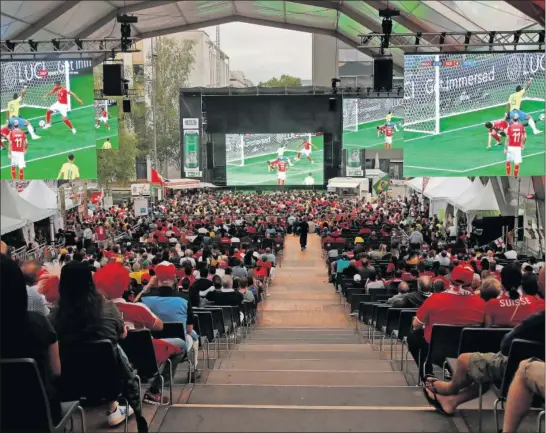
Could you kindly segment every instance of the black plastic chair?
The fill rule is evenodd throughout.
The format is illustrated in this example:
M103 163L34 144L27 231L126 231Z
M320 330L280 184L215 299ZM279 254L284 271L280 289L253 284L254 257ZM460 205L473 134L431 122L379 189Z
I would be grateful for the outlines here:
M487 353L491 352L494 353L499 352L502 340L506 334L512 330L512 328L481 328L469 327L463 329L459 343L457 357L464 353L472 353L476 352ZM454 372L456 363L456 358L448 357L444 364L444 381L446 368L451 374Z
M356 312L358 312L360 303L363 302L370 302L371 300L371 295L363 293L353 293L350 299L350 313L352 314ZM362 289L358 289L356 290L360 290Z
M407 360L409 353L409 349L404 352L404 346L407 346L407 338L410 333L412 329L412 324L414 316L415 317L417 309L404 309L400 314L400 320L399 318L398 328L393 331L393 335L395 336L396 340L396 345L399 341L401 344L401 365L400 371L404 371L404 361L407 367Z
M498 394L494 404L494 412L496 431L500 431L500 426L498 410L499 403L504 405L508 392L511 383L519 366L522 361L531 358L535 358L545 361L545 345L534 342L515 338L512 342L504 373L504 377L500 386ZM482 399L483 395L480 385L480 399L479 404L480 418L479 431L481 433L482 409ZM543 407L543 403L542 399L536 398L533 402L532 407L538 408ZM541 415L539 415L538 423L540 428L540 419Z
M369 334L370 330L371 322L373 318L373 308L375 303L371 302L359 302L359 312L358 316L359 320L357 322L357 333L358 331L358 325L359 321L367 325L368 327L368 341L369 339Z
M206 308L193 309L194 312L207 311L211 312L212 314L213 321L215 333L215 339L218 346L218 352L220 349L220 339L224 338L226 340L226 344L228 351L230 348L230 339L229 335L226 331L226 328L224 318L224 313L221 308L211 307L204 307Z
M371 288L367 290L371 297L372 302L376 302L377 298L377 296L382 295L387 295L387 292L385 288Z
M456 358L458 353L459 343L463 329L465 328L465 325L434 324L432 328L431 336L428 353L423 364L421 361L425 355L420 353L418 365L419 365L421 378L425 377L426 371L425 365L436 365L442 367L447 358Z
M156 358L151 334L150 330L146 329L140 330L133 330L128 333L126 338L120 341L120 345L124 351L132 365L137 371L137 378L139 382L139 389L141 389L143 383L149 382L157 375L159 375L161 387L160 386L161 404L163 403L164 387L164 378L160 373L158 364ZM173 397L172 395L173 373L171 360L167 359L166 364L164 368L168 368L169 378L169 404L172 404Z
M389 336L391 340L390 344L391 354L391 361L393 358L393 350L394 342L396 338L393 331L397 329L401 313L404 309L396 308L389 308L387 312L386 322L384 326L385 337Z
M195 309L193 310L198 319L199 327L200 333L199 331L200 338L205 350L208 368L211 369L210 362L211 358L210 357L209 345L214 342L216 349L216 354L215 361L219 356L219 351L218 340L216 339L215 332L213 317L212 312L208 311L196 311Z
M82 403L97 405L117 400L125 403L125 407L129 407L128 401L122 394L122 386L120 378L120 358L119 349L113 345L111 341L106 339L74 344L59 344L62 375L58 382L61 401L71 401L78 400ZM125 420L125 430L127 433L129 411L127 409Z
M44 385L35 360L28 358L0 359L0 369L2 388L5 392L1 402L1 430L5 432L28 431L37 431L55 433L64 433L68 424L72 425L74 415L77 410L80 415L82 433L85 432L85 413L78 400L61 403L61 419L58 424L54 426L51 414L51 410ZM23 408L25 416L20 416Z
M386 333L386 328L388 312L392 306L384 304L385 305L378 305L377 309L377 317L375 327L376 330L383 334L380 340L380 352L382 351L384 339L388 336Z

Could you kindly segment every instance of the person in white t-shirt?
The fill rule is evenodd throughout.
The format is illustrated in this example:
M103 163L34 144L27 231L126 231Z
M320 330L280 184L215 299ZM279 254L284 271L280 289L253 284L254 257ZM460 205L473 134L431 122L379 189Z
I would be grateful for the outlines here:
M309 186L313 186L315 183L315 181L310 172L309 174L304 180L304 185Z

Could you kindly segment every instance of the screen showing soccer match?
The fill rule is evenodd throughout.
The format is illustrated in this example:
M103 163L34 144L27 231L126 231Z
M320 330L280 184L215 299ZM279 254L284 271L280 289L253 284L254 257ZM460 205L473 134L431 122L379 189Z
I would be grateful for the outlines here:
M118 124L118 105L116 100L109 100L104 99L100 100L95 100L94 104L95 110L96 149L100 150L106 150L119 149Z
M403 130L404 98L385 98L381 99L363 98L343 98L343 148L349 151L365 149L403 149Z
M38 61L1 61L0 68L1 145L0 150L1 180L30 180L34 179L53 180L97 179L93 67L90 60L78 59L72 60Z
M257 134L229 134L225 135L226 143L226 168L227 186L251 186L280 185L305 186L324 185L324 140L321 134L302 133L264 134Z
M404 62L404 176L522 176L543 175L545 171L544 161L545 143L544 130L545 98L545 53L481 53L467 54L407 55Z

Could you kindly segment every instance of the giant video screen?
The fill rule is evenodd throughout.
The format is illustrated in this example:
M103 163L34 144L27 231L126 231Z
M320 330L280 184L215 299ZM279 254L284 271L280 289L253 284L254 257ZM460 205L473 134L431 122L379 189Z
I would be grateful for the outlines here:
M114 150L119 149L118 122L118 105L117 100L100 99L94 101L95 117L96 143L96 148L99 150Z
M38 61L2 61L0 65L1 148L0 152L1 180L31 180L35 179L54 180L97 179L93 68L91 60L77 59L72 60Z
M243 186L254 185L258 186L273 185L308 186L324 184L324 140L321 134L302 133L258 134L226 134L225 138L226 146L226 174L227 186Z
M404 140L403 130L404 98L361 98L343 98L343 148L349 151L365 149L402 149Z
M404 176L498 176L511 175L528 176L544 174L545 142L544 132L545 92L545 53L484 53L468 54L406 55L404 65Z

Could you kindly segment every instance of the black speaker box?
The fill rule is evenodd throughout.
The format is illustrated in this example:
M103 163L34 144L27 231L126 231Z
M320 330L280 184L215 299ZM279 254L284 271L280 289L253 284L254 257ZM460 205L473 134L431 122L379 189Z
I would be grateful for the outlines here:
M393 87L393 63L392 59L374 59L374 68L373 83L374 91L378 92L381 91L391 91Z
M123 96L123 85L122 81L123 77L123 65L118 63L112 64L103 64L103 94L106 96Z
M131 100L127 99L124 99L122 103L123 107L123 112L126 113L131 113Z
M206 151L207 169L215 169L214 158L213 141L207 141L206 144Z

